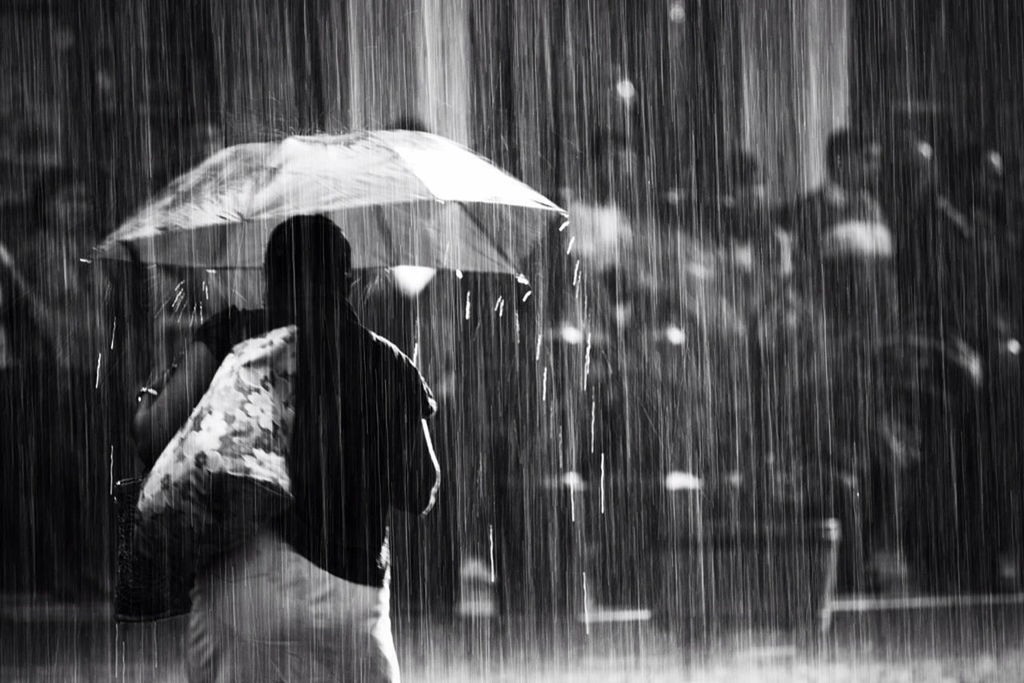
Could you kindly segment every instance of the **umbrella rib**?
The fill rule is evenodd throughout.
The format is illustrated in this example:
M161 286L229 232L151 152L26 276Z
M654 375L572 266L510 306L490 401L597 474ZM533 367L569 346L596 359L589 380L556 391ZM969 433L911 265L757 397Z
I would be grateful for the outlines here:
M516 261L509 256L498 241L494 239L488 233L480 221L469 208L465 202L461 201L454 202L459 205L477 229L502 257L508 263L518 268Z
M390 262L395 253L394 237L389 227L386 214L383 206L379 205L374 208L378 219L378 223L381 227L381 231L386 239L387 258Z

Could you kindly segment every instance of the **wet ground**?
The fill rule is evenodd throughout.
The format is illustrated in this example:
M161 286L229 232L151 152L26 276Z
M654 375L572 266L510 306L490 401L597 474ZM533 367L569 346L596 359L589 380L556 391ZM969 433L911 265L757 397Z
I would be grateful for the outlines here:
M678 624L643 622L591 625L588 630L577 622L542 623L521 619L500 624L494 620L458 620L444 622L410 618L396 620L396 635L405 681L771 681L1024 681L1024 607L1019 599L1002 599L953 604L918 601L912 604L881 603L866 611L852 600L837 614L829 636L819 640L800 638L787 631L756 631L726 626L711 634L699 627L684 635ZM113 626L103 605L77 607L7 599L0 610L0 681L185 681L182 664L183 619L175 619L150 625Z

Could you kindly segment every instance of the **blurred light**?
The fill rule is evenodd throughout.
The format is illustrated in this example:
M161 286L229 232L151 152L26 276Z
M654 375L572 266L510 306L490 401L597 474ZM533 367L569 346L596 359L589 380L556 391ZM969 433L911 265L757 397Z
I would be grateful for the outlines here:
M670 344L678 346L685 344L686 340L686 335L685 331L675 325L670 325L666 328L665 333L666 339Z
M563 487L575 492L586 490L586 483L580 474L575 471L570 470L559 476L549 476L544 478L543 482L543 486L548 489L558 489Z
M490 572L488 567L479 559L475 557L470 557L462 561L460 569L460 576L465 579L477 579L490 581Z
M401 292L410 297L416 296L426 287L436 274L436 270L430 267L416 266L399 266L393 268L392 271L396 285Z
M58 27L53 32L53 44L56 49L60 51L69 51L75 44L75 34L71 29L64 27Z
M745 244L734 248L732 255L737 265L741 268L748 271L753 269L755 265L754 253L753 246L749 244Z
M1006 344L1007 351L1013 355L1019 355L1021 351L1021 344L1019 340L1015 339L1010 339Z
M628 324L632 317L632 309L629 304L617 303L615 307L615 313L616 321L620 327Z
M519 273L516 277L516 281L520 284L529 286L530 282L528 278L523 273Z
M573 345L578 345L582 343L584 339L584 335L582 330L570 324L565 324L558 331L559 338L564 342Z
M665 486L668 491L698 491L702 489L703 485L701 479L692 473L686 472L672 471L667 474L665 481Z
M574 491L581 491L585 489L585 484L583 479L576 471L568 471L562 476L561 481L562 485L567 488Z
M1004 554L999 557L998 564L998 570L999 578L1007 582L1011 582L1016 583L1020 577L1020 564L1014 557Z
M934 151L932 147L929 143L925 142L919 142L917 145L917 151L923 158L927 160L931 160L934 155Z
M1004 170L1004 165L1002 155L996 151L990 151L987 156L988 162L997 173L1002 174Z
M696 279L703 280L709 279L715 276L715 271L710 266L700 263L689 263L686 268L686 273Z
M620 99L629 105L636 96L636 91L633 83L627 78L622 78L616 85L616 92Z
M686 11L684 3L680 0L676 0L671 3L669 10L669 21L676 23L681 23L685 21L686 17Z
M821 242L821 251L825 257L857 256L862 257L891 258L895 252L891 232L884 224L871 221L854 220L843 222L827 231Z
M570 221L567 219L561 223L558 229L559 233L563 231L570 225Z

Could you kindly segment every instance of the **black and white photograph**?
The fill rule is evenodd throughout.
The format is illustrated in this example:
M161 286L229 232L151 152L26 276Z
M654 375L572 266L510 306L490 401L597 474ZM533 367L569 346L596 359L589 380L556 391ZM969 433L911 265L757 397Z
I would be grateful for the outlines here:
M1024 3L1017 0L0 0L0 682L283 683L512 683L1019 683L1024 681Z

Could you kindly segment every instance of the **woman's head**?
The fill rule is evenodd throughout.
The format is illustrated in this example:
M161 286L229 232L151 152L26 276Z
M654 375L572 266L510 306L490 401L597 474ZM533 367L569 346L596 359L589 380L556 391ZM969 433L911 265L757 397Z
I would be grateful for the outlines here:
M267 313L275 325L298 323L324 317L340 310L347 300L351 279L351 248L340 228L325 216L296 216L276 226L269 240L264 263Z

